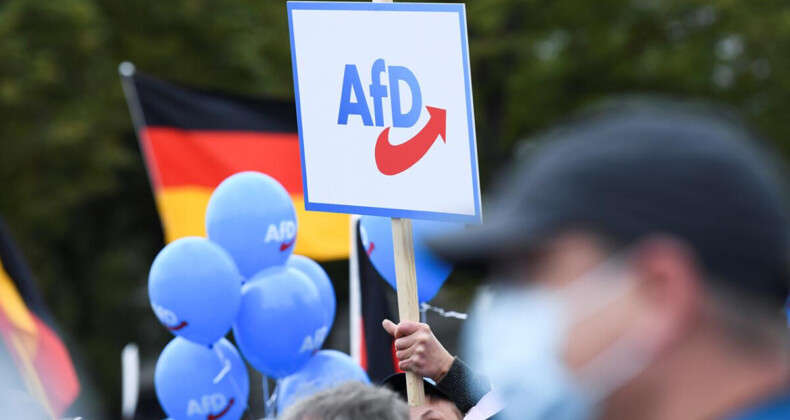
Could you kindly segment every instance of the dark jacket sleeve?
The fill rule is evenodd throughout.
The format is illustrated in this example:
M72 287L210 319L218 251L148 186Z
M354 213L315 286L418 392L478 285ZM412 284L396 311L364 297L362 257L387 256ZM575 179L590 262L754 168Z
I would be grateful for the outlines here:
M460 359L456 356L450 368L443 378L436 384L437 388L453 401L462 413L466 413L479 402L482 397L493 389L487 378L473 370Z

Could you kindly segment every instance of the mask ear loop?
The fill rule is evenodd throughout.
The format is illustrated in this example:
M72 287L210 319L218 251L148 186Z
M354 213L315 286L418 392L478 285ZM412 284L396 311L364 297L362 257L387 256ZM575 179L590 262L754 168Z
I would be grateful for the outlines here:
M556 291L562 302L585 302L581 305L577 304L567 308L574 314L569 321L576 322L586 319L605 308L635 287L636 283L622 278L621 274L628 258L629 252L624 252L608 259L590 271Z
M579 384L595 402L599 403L629 381L645 370L655 358L655 352L639 345L639 341L634 333L625 333L608 347L574 372L573 376L577 378ZM558 291L565 302L586 302L586 305L574 306L571 324L588 318L612 304L626 294L637 287L637 283L623 278L616 273L621 273L630 253L626 252L611 258L579 279Z

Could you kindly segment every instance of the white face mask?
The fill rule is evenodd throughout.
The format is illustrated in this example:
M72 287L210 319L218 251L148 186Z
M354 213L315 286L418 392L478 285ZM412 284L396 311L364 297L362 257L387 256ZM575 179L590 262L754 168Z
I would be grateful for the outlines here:
M635 283L615 277L618 273L613 266L619 259L610 261L561 289L556 291L536 287L517 289L500 289L481 293L474 304L464 331L463 343L470 365L487 374L496 391L508 406L500 415L506 420L524 419L579 420L598 418L600 402L646 368L653 358L638 349L624 336L575 372L571 371L563 359L563 354L568 332L574 324L596 313L627 292Z

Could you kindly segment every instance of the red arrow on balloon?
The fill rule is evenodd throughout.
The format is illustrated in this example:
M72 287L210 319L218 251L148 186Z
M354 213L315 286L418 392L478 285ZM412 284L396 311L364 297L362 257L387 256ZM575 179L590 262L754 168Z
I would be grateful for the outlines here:
M385 175L396 175L408 169L418 162L424 156L439 136L446 144L446 110L434 107L426 106L430 116L428 121L421 131L404 143L397 145L392 145L389 141L388 135L390 127L385 128L378 137L375 148L375 158L378 170Z

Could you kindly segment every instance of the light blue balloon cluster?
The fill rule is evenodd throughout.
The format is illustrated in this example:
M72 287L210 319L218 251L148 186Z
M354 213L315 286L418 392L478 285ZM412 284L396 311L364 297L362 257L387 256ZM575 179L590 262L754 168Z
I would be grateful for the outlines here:
M284 378L304 368L322 346L335 318L336 300L331 281L320 265L306 257L293 255L297 231L296 214L289 195L275 179L257 172L243 172L229 177L218 186L210 199L206 215L207 238L191 237L179 239L166 246L155 259L149 274L149 295L152 307L159 321L176 337L162 352L156 367L155 386L160 403L169 416L176 420L206 418L238 420L246 410L249 384L246 368L237 350L224 337L231 328L242 355L254 368L271 377Z

